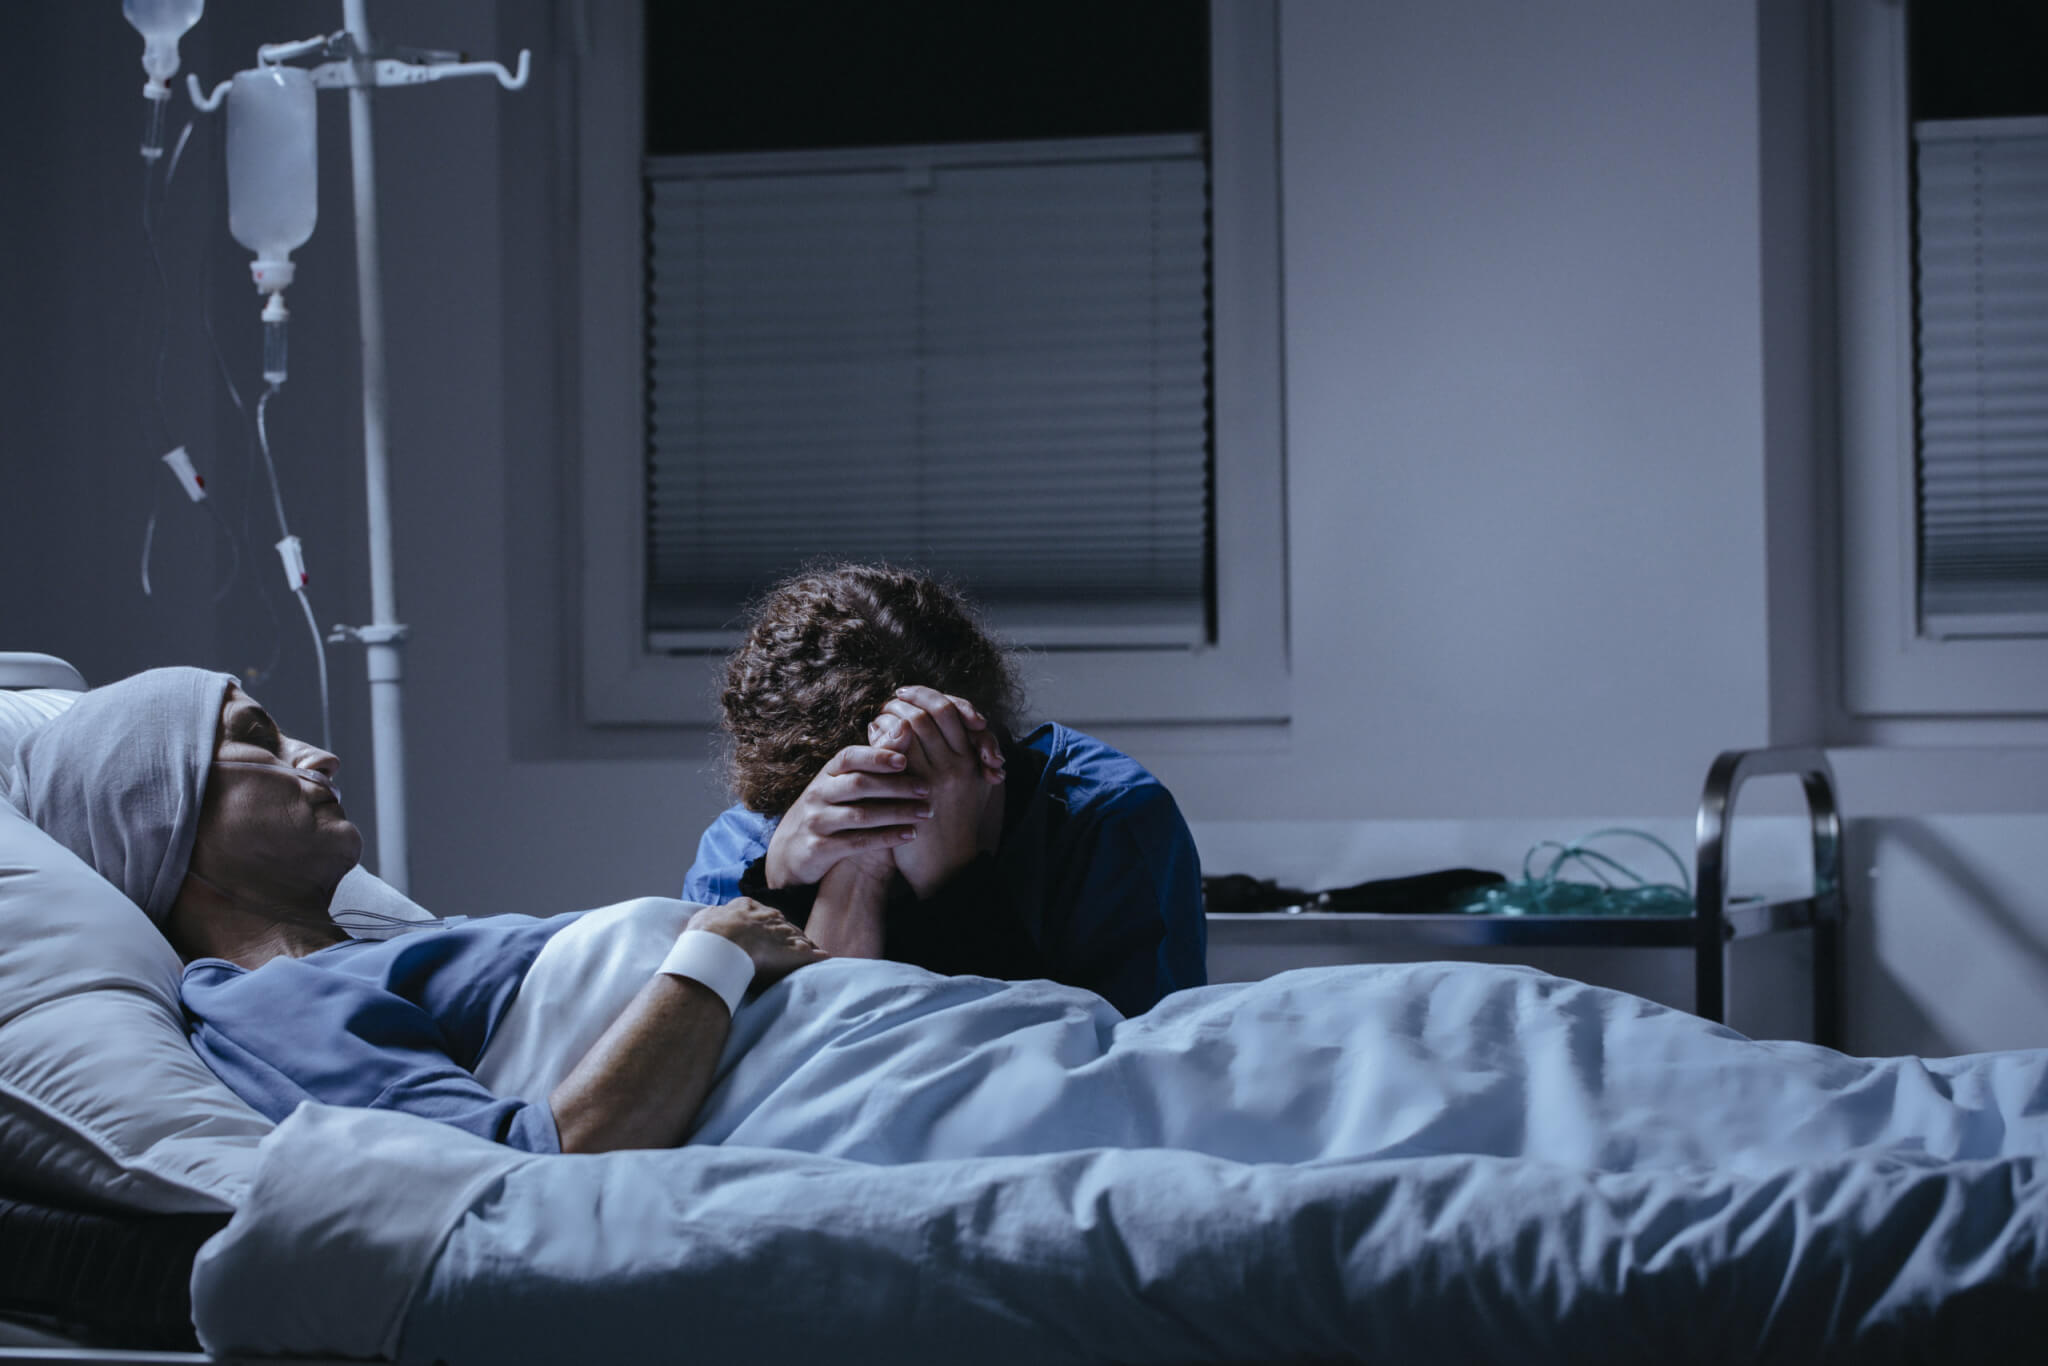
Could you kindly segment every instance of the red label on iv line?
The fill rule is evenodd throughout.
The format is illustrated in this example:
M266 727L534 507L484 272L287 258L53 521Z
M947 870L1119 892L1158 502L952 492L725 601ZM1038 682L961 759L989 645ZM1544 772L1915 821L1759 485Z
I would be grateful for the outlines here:
M275 544L283 565L289 586L294 593L306 586L308 579L300 541L295 535L288 535Z
M170 468L191 501L197 502L207 498L203 479L196 471L185 448L178 446L161 457L164 463Z

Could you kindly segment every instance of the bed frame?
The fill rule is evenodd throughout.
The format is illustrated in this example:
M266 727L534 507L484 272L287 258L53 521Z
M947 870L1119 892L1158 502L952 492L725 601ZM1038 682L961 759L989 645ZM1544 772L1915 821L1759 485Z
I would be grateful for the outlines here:
M1403 946L1630 946L1693 949L1698 1013L1719 1022L1727 1015L1726 949L1735 940L1802 930L1812 933L1814 1031L1817 1042L1839 1047L1839 928L1843 917L1840 824L1831 768L1819 749L1780 748L1725 752L1716 759L1706 779L1697 819L1696 903L1692 916L1651 918L1337 914L1333 913L1210 915L1211 943L1256 934L1268 945L1278 933L1290 945L1358 944L1361 927ZM217 1220L123 1216L40 1205L33 1197L10 1199L0 1191L0 1268L12 1266L0 1288L0 1365L85 1366L89 1363L127 1363L131 1366L208 1366L215 1358L189 1350L125 1349L91 1343L163 1341L163 1324L89 1324L95 1305L128 1301L141 1265L147 1267L174 1304L188 1277L191 1257ZM1777 902L1730 897L1728 835L1738 794L1750 779L1783 773L1801 778L1812 832L1814 885L1809 897ZM49 657L0 654L0 688L81 686L71 667ZM315 1359L293 1359L307 1366L323 1366Z

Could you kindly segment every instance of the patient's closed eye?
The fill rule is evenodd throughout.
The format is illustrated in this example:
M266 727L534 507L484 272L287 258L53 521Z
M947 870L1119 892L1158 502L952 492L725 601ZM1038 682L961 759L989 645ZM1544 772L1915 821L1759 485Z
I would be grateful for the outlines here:
M272 718L260 708L251 707L238 713L230 730L231 738L256 745L274 754L281 752L282 735Z

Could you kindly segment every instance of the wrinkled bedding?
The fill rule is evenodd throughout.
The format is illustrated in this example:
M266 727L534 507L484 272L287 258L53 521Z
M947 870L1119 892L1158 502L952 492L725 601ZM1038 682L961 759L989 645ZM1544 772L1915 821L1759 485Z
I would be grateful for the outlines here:
M305 1107L266 1141L251 1199L194 1267L194 1319L209 1348L508 1363L582 1360L1122 1362L1344 1360L1677 1361L2035 1359L2048 1259L2048 1050L1934 1060L1857 1060L1807 1045L1766 1044L1639 999L1516 968L1439 964L1313 969L1182 993L1128 1021L1088 994L1053 985L936 977L901 964L832 962L803 970L743 1008L692 1143L674 1151L535 1158L398 1114Z

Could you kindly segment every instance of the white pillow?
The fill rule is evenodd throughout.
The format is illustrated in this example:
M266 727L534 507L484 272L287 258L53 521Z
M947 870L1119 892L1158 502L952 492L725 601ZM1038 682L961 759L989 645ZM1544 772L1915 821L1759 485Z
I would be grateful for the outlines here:
M214 1077L190 1047L178 998L181 961L144 914L103 878L7 804L0 801L0 1166L11 1182L68 1202L153 1213L231 1210L246 1191L255 1167L255 1146L273 1126Z
M43 653L0 651L0 688L15 689L47 689L84 690L88 685L76 668L63 659Z

